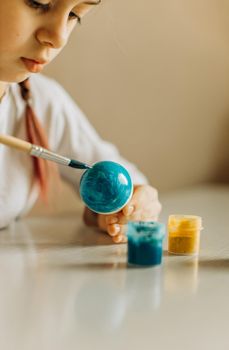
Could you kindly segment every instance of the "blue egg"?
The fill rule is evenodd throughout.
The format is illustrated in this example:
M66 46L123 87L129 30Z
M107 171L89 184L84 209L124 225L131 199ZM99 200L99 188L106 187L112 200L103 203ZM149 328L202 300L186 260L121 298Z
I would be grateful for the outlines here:
M80 181L80 195L83 201L89 209L97 213L104 214L109 214L117 212L123 208L127 203L131 197L133 192L133 184L130 176L127 170L121 165L115 162L109 161L102 161L93 165L91 169L86 170L83 174Z

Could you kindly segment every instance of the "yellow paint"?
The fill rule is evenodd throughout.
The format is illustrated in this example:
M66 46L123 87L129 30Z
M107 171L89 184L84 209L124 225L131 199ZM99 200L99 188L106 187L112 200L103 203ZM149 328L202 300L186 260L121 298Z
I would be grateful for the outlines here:
M170 253L182 255L189 255L198 254L199 250L200 238L200 231L202 228L202 221L201 217L197 216L185 215L170 215L168 222L168 250Z

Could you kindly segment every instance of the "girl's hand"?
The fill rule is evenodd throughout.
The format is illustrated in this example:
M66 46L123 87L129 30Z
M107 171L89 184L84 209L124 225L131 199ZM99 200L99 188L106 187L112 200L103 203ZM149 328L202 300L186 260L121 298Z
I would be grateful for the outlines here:
M128 221L157 221L161 210L161 205L158 199L158 195L157 190L152 187L148 185L136 185L134 188L133 196L126 206L119 212L114 214L106 215L99 214L95 216L96 214L90 213L89 209L85 208L84 220L87 225L97 225L102 230L107 232L112 238L115 243L123 243L127 241L126 233Z

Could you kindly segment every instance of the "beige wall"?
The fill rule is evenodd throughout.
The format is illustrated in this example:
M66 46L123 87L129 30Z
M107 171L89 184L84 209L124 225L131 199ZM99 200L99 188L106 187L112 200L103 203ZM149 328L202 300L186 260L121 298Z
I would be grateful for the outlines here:
M156 187L163 191L208 180L216 176L219 169L223 168L228 161L229 139L229 4L227 0L105 0L102 5L84 18L82 26L77 28L64 52L47 69L45 73L61 82L74 98L103 137L117 144L124 155L138 164Z

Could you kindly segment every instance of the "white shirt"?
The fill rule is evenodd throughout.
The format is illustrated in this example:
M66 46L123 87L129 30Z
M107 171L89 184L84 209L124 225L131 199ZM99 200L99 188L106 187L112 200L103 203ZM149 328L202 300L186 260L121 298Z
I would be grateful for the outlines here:
M111 160L116 161L124 165L129 171L132 177L134 183L146 183L147 181L143 174L132 164L120 156L115 146L101 139L77 105L60 85L53 80L41 75L35 75L30 78L33 106L36 114L47 133L50 148L52 151L72 159L80 160L86 163L91 164L101 160ZM13 220L29 211L34 204L39 194L38 186L34 185L32 160L30 156L18 151L2 145L0 145L0 167L1 171L0 182L0 228L7 226ZM0 133L12 135L26 140L25 121L25 103L22 98L20 93L20 89L17 83L11 83L9 88L0 105ZM60 165L59 170L62 177L76 188L78 187L82 172Z

